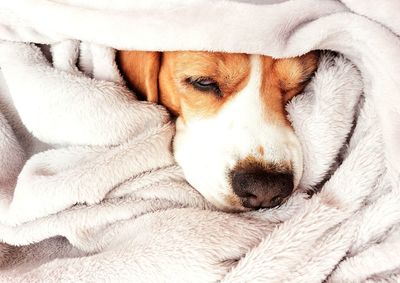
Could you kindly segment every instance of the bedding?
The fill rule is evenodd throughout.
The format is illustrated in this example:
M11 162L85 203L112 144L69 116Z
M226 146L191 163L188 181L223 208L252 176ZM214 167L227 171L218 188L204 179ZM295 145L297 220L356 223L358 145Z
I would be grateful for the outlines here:
M62 281L113 282L396 282L400 280L400 63L400 20L396 15L400 8L397 0L382 0L376 8L371 0L214 1L202 0L145 1L16 0L0 2L0 282L57 282ZM277 57L297 56L316 49L330 50L322 53L317 72L303 93L287 104L288 115L303 147L304 171L300 187L287 203L277 208L236 214L219 212L186 182L171 153L174 126L164 107L139 100L125 85L115 62L115 49L148 50L201 50L265 54Z

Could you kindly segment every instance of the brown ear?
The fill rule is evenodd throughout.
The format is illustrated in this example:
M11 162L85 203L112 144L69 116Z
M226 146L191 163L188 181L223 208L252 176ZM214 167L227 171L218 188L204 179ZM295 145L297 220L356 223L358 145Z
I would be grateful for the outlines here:
M117 54L117 61L120 69L129 87L142 97L146 98L148 101L156 103L158 102L158 77L160 66L160 52L134 51L119 51Z
M294 96L302 91L307 83L314 73L318 66L319 52L317 51L312 51L301 56L292 58L282 59L278 59L274 66L276 72L279 74L280 80L279 84L281 89L284 94L284 100L285 102L289 100Z

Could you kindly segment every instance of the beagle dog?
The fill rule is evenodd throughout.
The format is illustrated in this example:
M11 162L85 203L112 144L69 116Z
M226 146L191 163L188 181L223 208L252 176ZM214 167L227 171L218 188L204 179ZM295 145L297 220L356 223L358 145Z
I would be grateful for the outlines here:
M275 59L268 56L211 52L181 51L169 52L120 51L117 55L118 65L129 86L138 94L152 102L163 104L176 118L176 133L173 143L174 157L182 168L186 179L195 188L208 200L220 209L227 211L245 211L250 209L271 208L282 204L298 186L302 173L302 151L301 146L287 118L284 104L301 91L317 67L318 55L315 51L299 57L284 59Z

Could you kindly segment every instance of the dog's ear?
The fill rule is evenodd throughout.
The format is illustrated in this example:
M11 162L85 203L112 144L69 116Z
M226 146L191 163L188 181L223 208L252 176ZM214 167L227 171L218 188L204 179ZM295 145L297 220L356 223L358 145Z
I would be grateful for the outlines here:
M298 57L282 59L278 59L274 66L274 70L278 73L278 77L280 78L279 85L284 95L283 98L285 102L291 99L292 97L301 92L316 70L318 65L319 55L319 51L313 51Z
M118 51L117 56L117 62L122 73L129 87L133 90L140 96L147 99L148 101L156 103L158 102L158 78L160 67L160 62L161 52L135 51Z

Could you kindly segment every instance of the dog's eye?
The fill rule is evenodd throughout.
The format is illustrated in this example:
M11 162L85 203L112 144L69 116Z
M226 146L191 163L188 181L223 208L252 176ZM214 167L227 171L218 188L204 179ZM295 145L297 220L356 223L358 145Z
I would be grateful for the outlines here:
M217 82L211 78L205 77L202 77L198 78L188 78L186 81L190 84L196 89L205 92L209 92L211 91L218 96L221 97L221 91Z

